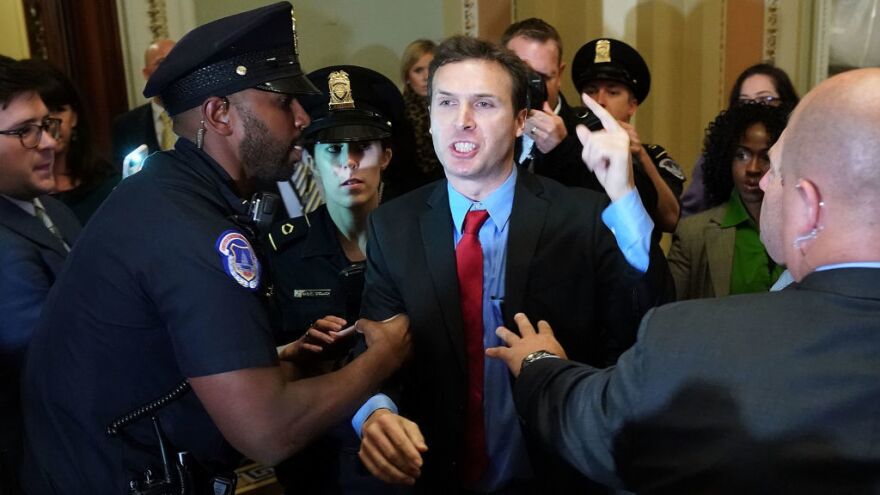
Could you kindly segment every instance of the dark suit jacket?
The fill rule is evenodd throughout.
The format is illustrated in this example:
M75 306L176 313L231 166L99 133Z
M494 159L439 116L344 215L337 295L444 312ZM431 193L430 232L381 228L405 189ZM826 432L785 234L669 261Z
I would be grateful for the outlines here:
M466 387L466 358L453 239L453 226L448 200L446 180L425 186L380 207L370 217L368 261L362 309L367 318L380 320L401 311L410 316L415 355L408 367L399 374L403 383L401 396L395 397L402 415L415 421L421 428L429 447L421 480L423 487L455 489L458 476L454 465L463 434ZM594 191L572 188L533 174L519 173L515 189L507 247L505 300L502 307L506 326L516 329L511 317L518 312L549 321L572 359L603 366L632 344L640 315L655 301L653 292L643 287L640 292L633 289L654 280L655 267L666 267L660 251L653 252L650 271L644 277L628 265L600 216L607 200ZM537 464L543 456L533 456L533 464Z
M13 459L20 448L21 419L19 397L19 376L23 357L48 292L62 268L67 252L60 241L51 233L41 221L5 198L0 197L0 451L11 451ZM40 199L48 215L60 230L68 245L72 245L80 229L79 223L71 211L59 201L43 195ZM0 483L2 483L4 458L0 452Z
M126 155L142 144L148 144L148 155L161 150L156 134L151 105L147 103L120 115L114 120L113 129L113 163L121 173L123 161Z
M816 272L783 291L684 302L657 308L643 319L637 344L621 357L615 369L599 370L566 361L541 360L524 369L514 389L517 408L529 429L589 476L610 483L620 483L640 493L879 493L880 479L880 269L854 268Z

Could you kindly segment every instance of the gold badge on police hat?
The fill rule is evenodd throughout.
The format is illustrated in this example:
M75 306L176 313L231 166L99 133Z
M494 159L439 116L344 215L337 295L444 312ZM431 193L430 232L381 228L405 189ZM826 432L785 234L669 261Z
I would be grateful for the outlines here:
M596 42L594 63L606 63L611 62L611 57L610 53L611 45L610 40L603 39Z
M355 103L352 96L351 85L349 76L343 69L329 74L328 79L328 84L330 96L329 109L334 110L348 108L355 108Z

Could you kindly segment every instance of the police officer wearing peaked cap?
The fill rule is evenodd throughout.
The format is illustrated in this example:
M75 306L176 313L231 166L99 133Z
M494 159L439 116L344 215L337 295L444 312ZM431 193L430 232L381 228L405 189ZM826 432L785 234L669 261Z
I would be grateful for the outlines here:
M642 144L637 131L630 122L638 107L648 96L651 85L651 76L647 64L638 52L625 42L609 38L599 38L586 43L577 51L572 64L572 79L577 90L590 96L609 111L629 133L634 157L634 177L637 188L645 206L655 223L654 240L659 241L660 231L673 232L679 217L679 199L685 178L680 167L660 145Z
M25 483L33 493L158 493L168 470L171 485L180 485L176 465L181 458L194 478L196 487L164 486L161 492L232 493L227 484L224 492L209 480L219 483L244 455L271 465L287 457L322 430L342 420L397 367L407 353L405 317L380 327L367 323L362 328L371 347L345 369L307 381L289 381L299 371L289 363L279 364L265 308L266 275L265 262L244 213L249 180L283 171L299 158L300 133L310 120L296 99L301 93L316 91L300 70L290 3L283 2L215 21L187 33L149 81L145 96L161 95L174 119L179 138L174 150L151 155L143 171L123 181L90 221L92 225L70 254L72 262L57 280L35 332L23 378L26 444ZM149 403L159 407L154 413L164 432L164 453L149 415L115 421ZM336 389L334 398L323 392Z
M312 374L319 374L338 367L348 359L347 353L355 344L356 333L337 339L334 332L341 331L358 317L363 286L367 217L379 205L382 176L393 158L395 134L403 117L404 102L397 86L384 76L367 68L339 64L312 72L307 76L322 92L301 101L313 119L306 131L306 144L313 168L324 192L325 204L303 216L276 223L268 235L277 305L282 312L283 332L275 336L278 344L295 343L287 348ZM352 490L358 493L393 493L400 488L384 484L361 467L357 454L360 441L347 420L341 422L307 448L276 467L276 476L289 493L340 493Z

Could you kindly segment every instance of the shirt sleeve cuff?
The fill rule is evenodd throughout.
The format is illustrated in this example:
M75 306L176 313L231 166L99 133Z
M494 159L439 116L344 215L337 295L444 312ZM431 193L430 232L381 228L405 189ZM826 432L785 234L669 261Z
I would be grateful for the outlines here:
M615 236L618 246L629 264L634 268L643 273L647 271L649 264L650 241L654 225L643 205L637 190L633 190L617 201L613 202L602 212L602 220Z
M398 408L391 398L384 394L377 394L370 398L354 415L351 424L359 438L362 436L362 428L364 423L372 413L379 409L388 409L395 414L398 414Z

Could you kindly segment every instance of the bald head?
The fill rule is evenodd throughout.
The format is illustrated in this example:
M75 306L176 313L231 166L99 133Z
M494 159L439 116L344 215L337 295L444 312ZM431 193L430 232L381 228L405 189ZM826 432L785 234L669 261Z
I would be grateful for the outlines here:
M823 200L837 210L846 205L846 211L862 216L866 207L880 214L880 119L880 69L872 68L845 72L820 84L803 99L790 120L783 156L783 177L795 179L808 178L822 185Z
M765 192L761 218L761 236L771 256L778 262L786 264L796 280L800 280L818 267L851 262L880 261L880 133L880 68L849 71L832 78L815 87L797 106L784 133L771 150L771 172L762 178L761 185Z
M153 42L146 50L144 56L144 67L142 72L146 81L148 80L158 66L166 57L171 50L175 46L175 42L169 39L160 39Z

